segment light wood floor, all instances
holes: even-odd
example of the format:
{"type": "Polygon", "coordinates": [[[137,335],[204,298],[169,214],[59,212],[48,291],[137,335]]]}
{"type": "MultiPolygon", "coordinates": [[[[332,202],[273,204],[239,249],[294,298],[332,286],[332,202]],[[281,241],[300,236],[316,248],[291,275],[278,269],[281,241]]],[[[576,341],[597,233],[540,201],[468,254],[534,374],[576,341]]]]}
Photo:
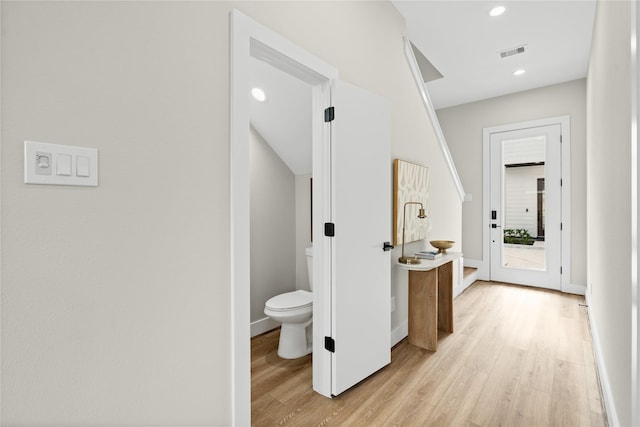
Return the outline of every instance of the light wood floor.
{"type": "Polygon", "coordinates": [[[337,397],[328,399],[312,391],[311,356],[291,361],[280,359],[276,356],[278,329],[252,339],[252,426],[352,426],[430,425],[447,426],[606,426],[594,363],[591,339],[583,297],[525,287],[478,281],[454,301],[455,334],[441,334],[437,352],[433,353],[408,344],[406,339],[393,348],[391,364],[361,383],[337,397]]]}

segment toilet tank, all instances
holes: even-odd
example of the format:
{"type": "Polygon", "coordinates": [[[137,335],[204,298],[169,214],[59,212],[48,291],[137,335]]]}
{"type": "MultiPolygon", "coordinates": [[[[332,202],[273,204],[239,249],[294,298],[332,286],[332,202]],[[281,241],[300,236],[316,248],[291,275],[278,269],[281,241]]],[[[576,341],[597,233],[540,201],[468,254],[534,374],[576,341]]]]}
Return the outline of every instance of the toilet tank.
{"type": "Polygon", "coordinates": [[[305,250],[307,262],[307,267],[309,286],[309,290],[313,290],[313,263],[312,259],[313,251],[313,247],[309,247],[305,250]]]}

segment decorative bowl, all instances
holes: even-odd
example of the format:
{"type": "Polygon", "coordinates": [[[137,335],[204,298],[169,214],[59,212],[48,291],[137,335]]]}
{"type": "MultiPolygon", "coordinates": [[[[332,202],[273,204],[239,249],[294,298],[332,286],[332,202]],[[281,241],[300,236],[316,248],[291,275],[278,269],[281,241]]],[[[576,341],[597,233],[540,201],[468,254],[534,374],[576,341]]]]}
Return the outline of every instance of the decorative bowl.
{"type": "Polygon", "coordinates": [[[454,245],[455,241],[445,240],[434,240],[430,241],[431,245],[440,250],[437,252],[445,254],[447,249],[451,248],[454,245]]]}

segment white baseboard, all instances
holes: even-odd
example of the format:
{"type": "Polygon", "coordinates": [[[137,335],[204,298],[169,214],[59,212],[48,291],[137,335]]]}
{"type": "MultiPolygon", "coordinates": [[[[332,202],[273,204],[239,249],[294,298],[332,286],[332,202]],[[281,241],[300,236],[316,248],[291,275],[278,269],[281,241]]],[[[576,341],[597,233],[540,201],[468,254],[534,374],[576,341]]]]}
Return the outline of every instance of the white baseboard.
{"type": "Polygon", "coordinates": [[[276,328],[280,326],[280,323],[277,322],[268,317],[259,320],[251,323],[250,326],[251,337],[253,337],[261,334],[276,328]]]}
{"type": "Polygon", "coordinates": [[[586,293],[586,285],[568,284],[562,286],[562,292],[567,293],[578,295],[585,295],[586,293]]]}
{"type": "Polygon", "coordinates": [[[585,296],[587,306],[589,322],[590,326],[596,364],[597,369],[603,396],[608,423],[611,426],[620,426],[615,406],[608,374],[602,356],[599,336],[594,324],[594,320],[591,309],[589,294],[587,293],[585,296]]]}
{"type": "Polygon", "coordinates": [[[408,336],[408,320],[401,323],[395,329],[391,331],[391,338],[390,347],[394,346],[406,337],[408,336]]]}

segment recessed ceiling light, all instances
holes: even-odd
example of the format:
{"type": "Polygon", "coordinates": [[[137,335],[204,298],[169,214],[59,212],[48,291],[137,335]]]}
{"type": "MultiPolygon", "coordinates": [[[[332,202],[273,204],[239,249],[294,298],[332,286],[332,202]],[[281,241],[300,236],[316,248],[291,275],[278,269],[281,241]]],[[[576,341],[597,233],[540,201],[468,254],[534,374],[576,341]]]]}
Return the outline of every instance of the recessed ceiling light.
{"type": "Polygon", "coordinates": [[[258,88],[252,88],[251,93],[254,99],[260,102],[264,102],[266,99],[266,95],[264,91],[262,89],[258,88]]]}
{"type": "Polygon", "coordinates": [[[492,17],[496,17],[502,15],[506,10],[507,9],[503,6],[499,6],[492,8],[489,13],[490,16],[492,17]]]}
{"type": "Polygon", "coordinates": [[[519,76],[522,75],[526,73],[526,70],[524,69],[518,69],[513,72],[514,77],[515,76],[519,76]]]}

